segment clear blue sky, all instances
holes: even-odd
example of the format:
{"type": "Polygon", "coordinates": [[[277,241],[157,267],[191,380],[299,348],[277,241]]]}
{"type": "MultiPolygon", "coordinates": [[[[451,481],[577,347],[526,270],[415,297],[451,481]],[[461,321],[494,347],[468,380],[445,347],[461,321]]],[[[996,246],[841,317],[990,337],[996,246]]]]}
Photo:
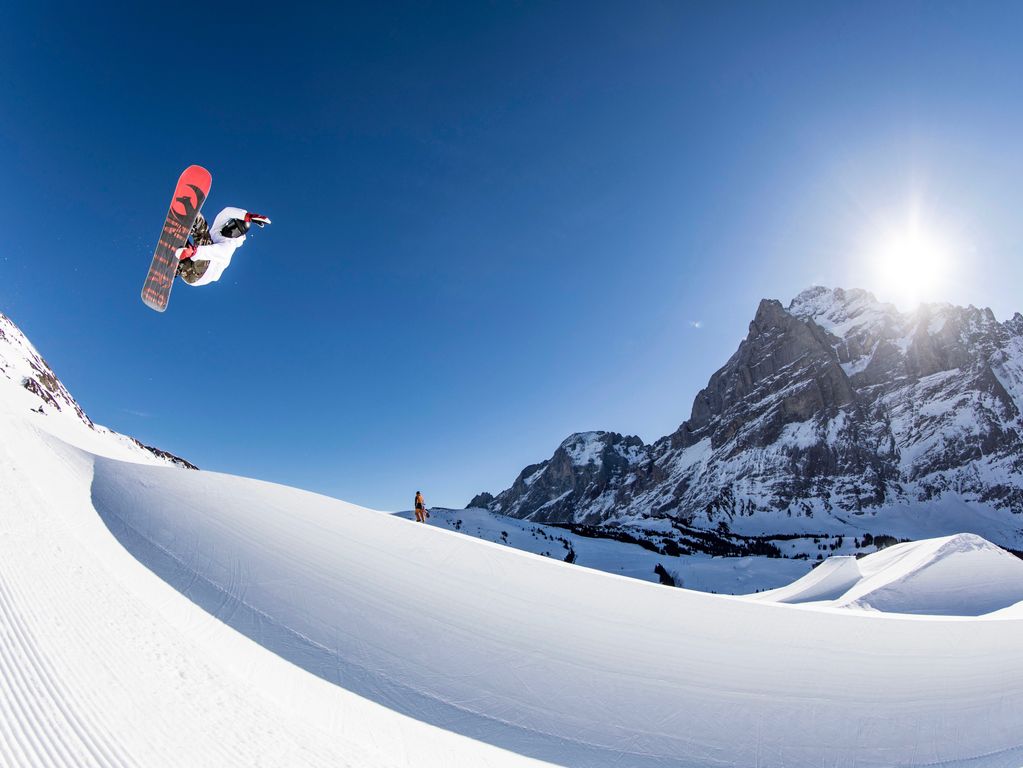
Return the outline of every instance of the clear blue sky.
{"type": "Polygon", "coordinates": [[[991,306],[1001,318],[1023,307],[1023,90],[1023,6],[1017,3],[472,3],[468,4],[256,4],[206,5],[179,20],[157,7],[14,3],[0,28],[0,224],[0,308],[25,330],[94,419],[213,469],[283,482],[384,509],[408,508],[416,488],[435,504],[462,505],[477,491],[504,489],[525,464],[545,458],[573,430],[610,429],[654,440],[687,419],[694,394],[734,350],[762,296],[787,300],[811,283],[866,287],[897,301],[899,288],[878,277],[868,253],[916,205],[949,252],[943,276],[924,297],[991,306]],[[221,282],[199,290],[178,284],[166,315],[145,309],[138,294],[176,178],[191,162],[208,166],[214,178],[208,211],[232,204],[271,215],[275,223],[250,238],[221,282]]]}

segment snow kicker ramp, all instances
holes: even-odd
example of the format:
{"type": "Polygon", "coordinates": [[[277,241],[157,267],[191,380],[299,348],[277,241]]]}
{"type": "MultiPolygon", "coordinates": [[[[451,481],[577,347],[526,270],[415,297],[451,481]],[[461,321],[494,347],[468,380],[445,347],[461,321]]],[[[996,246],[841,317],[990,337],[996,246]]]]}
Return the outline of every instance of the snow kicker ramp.
{"type": "Polygon", "coordinates": [[[860,581],[862,574],[855,556],[832,556],[823,561],[814,569],[789,585],[747,596],[748,599],[762,602],[799,603],[836,599],[860,581]]]}
{"type": "Polygon", "coordinates": [[[979,616],[1000,610],[1023,601],[1023,561],[975,534],[961,533],[950,536],[897,544],[859,559],[851,556],[832,556],[801,578],[785,587],[745,596],[748,600],[785,603],[815,603],[818,607],[853,608],[890,612],[935,615],[979,616]]]}
{"type": "Polygon", "coordinates": [[[219,474],[143,466],[96,458],[91,499],[108,527],[133,555],[212,615],[313,674],[416,719],[519,753],[567,766],[882,766],[940,764],[1018,766],[1023,759],[1023,619],[912,617],[779,605],[673,589],[576,567],[285,487],[219,474]]]}
{"type": "Polygon", "coordinates": [[[973,533],[952,536],[898,544],[867,556],[859,562],[863,578],[835,601],[836,605],[888,611],[958,615],[980,615],[1001,609],[1023,600],[1023,561],[973,533]]]}

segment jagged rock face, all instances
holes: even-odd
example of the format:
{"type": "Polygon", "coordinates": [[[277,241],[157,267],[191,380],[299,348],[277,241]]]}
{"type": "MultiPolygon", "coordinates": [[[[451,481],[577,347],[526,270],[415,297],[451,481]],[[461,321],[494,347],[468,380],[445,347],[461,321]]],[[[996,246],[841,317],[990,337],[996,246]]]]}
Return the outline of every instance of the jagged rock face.
{"type": "Polygon", "coordinates": [[[502,499],[510,497],[517,499],[515,511],[529,510],[529,517],[539,522],[573,520],[587,523],[600,522],[611,511],[616,501],[625,498],[622,494],[633,467],[644,455],[645,448],[641,439],[608,432],[588,432],[573,434],[561,444],[549,460],[525,468],[516,479],[511,488],[491,503],[494,510],[505,511],[502,499]],[[580,505],[586,508],[582,515],[575,514],[580,505]]]}
{"type": "Polygon", "coordinates": [[[853,403],[856,396],[833,353],[826,333],[814,323],[806,323],[785,311],[778,301],[763,300],[750,327],[748,335],[726,366],[713,375],[707,387],[697,395],[690,419],[679,430],[682,447],[690,447],[708,436],[714,449],[728,445],[731,455],[750,447],[769,445],[778,439],[786,424],[806,420],[823,411],[833,411],[853,403]],[[757,430],[743,429],[752,422],[757,423],[757,430]]]}
{"type": "Polygon", "coordinates": [[[511,487],[495,497],[479,496],[473,503],[511,515],[546,522],[609,523],[668,518],[693,526],[739,525],[749,532],[776,533],[778,520],[829,515],[841,519],[896,507],[912,507],[952,494],[966,503],[1006,513],[1023,514],[1023,315],[1000,324],[989,310],[929,304],[905,315],[864,291],[817,288],[804,291],[787,308],[772,300],[762,300],[745,341],[695,398],[691,416],[677,431],[650,445],[612,433],[596,432],[570,436],[548,461],[526,468],[511,487]]]}

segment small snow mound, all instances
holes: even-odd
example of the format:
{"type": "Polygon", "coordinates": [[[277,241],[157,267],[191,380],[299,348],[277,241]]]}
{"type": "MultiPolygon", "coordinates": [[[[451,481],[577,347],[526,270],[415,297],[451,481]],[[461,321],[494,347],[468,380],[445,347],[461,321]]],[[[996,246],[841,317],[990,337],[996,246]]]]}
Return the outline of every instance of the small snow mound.
{"type": "Polygon", "coordinates": [[[891,612],[949,615],[983,615],[1023,601],[1023,561],[979,536],[964,533],[941,538],[898,544],[862,559],[859,566],[864,575],[860,582],[835,601],[836,606],[891,612]]]}
{"type": "Polygon", "coordinates": [[[990,617],[1003,618],[1019,618],[1023,619],[1023,601],[1012,605],[987,615],[990,617]]]}
{"type": "Polygon", "coordinates": [[[962,616],[978,616],[997,612],[1001,615],[1023,615],[1023,561],[978,535],[962,533],[951,536],[898,544],[859,559],[851,556],[833,556],[824,561],[811,572],[787,586],[745,597],[754,601],[783,603],[812,603],[816,606],[915,614],[962,616]]]}
{"type": "Polygon", "coordinates": [[[822,562],[809,573],[787,586],[752,595],[752,599],[769,602],[800,603],[814,601],[833,600],[839,598],[863,577],[857,559],[853,556],[832,556],[822,562]]]}

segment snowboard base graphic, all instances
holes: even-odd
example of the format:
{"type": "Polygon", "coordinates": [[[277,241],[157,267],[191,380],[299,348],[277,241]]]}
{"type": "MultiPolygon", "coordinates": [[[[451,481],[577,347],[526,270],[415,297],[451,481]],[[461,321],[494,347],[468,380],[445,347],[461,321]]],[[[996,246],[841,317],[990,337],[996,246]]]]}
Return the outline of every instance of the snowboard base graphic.
{"type": "Polygon", "coordinates": [[[141,295],[144,304],[159,312],[163,312],[167,307],[178,264],[176,251],[185,245],[194,222],[210,190],[212,181],[211,174],[202,166],[194,165],[187,168],[179,178],[141,295]]]}

